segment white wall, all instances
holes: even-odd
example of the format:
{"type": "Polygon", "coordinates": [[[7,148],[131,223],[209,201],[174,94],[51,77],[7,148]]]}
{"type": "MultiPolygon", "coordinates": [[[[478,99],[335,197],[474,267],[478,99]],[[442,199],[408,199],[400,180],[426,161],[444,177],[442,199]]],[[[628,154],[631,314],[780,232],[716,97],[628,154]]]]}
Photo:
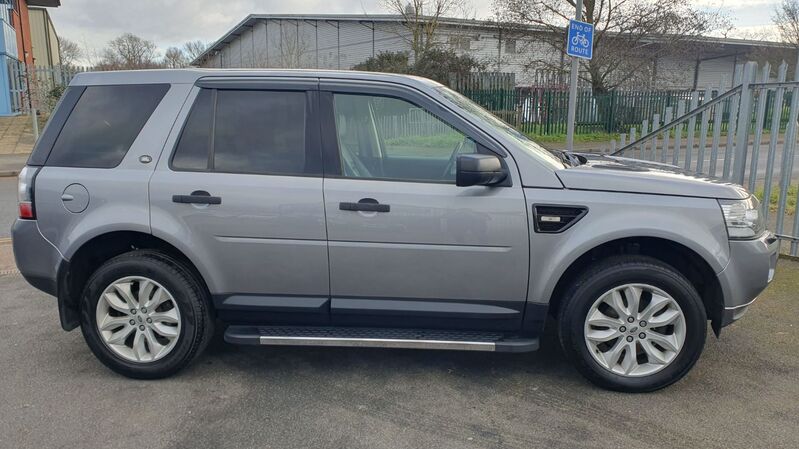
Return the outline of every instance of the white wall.
{"type": "MultiPolygon", "coordinates": [[[[399,23],[359,21],[310,21],[282,19],[259,20],[254,26],[240,30],[241,34],[219,52],[206,59],[204,67],[250,67],[348,69],[381,52],[410,50],[408,32],[399,23]]],[[[485,27],[446,26],[442,28],[438,41],[444,45],[449,45],[452,36],[467,37],[471,40],[468,53],[485,63],[489,70],[515,73],[517,85],[531,85],[537,81],[536,72],[544,69],[529,62],[544,58],[551,64],[557,65],[562,61],[559,53],[534,36],[516,40],[516,53],[507,53],[504,38],[500,50],[499,30],[485,27]]],[[[658,89],[689,89],[693,86],[695,61],[665,56],[657,61],[657,79],[654,87],[658,89]]],[[[734,56],[704,61],[700,64],[698,87],[717,86],[726,78],[726,88],[731,85],[734,56]]],[[[468,51],[456,49],[460,54],[468,51]]]]}

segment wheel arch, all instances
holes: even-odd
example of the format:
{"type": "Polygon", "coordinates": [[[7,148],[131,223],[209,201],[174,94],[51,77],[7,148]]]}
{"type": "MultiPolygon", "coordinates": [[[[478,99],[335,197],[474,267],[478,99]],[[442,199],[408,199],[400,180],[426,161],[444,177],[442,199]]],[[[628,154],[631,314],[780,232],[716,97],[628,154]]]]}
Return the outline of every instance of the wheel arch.
{"type": "Polygon", "coordinates": [[[169,242],[151,234],[137,231],[112,231],[93,236],[79,245],[74,245],[68,256],[67,260],[62,261],[57,274],[59,312],[62,326],[66,330],[71,330],[79,326],[79,301],[86,283],[93,272],[101,265],[113,257],[135,250],[152,250],[172,262],[182,264],[210,296],[210,291],[203,275],[197,265],[185,253],[169,242]]]}
{"type": "Polygon", "coordinates": [[[717,276],[717,272],[705,256],[685,244],[668,238],[647,236],[637,236],[612,239],[595,245],[572,259],[566,268],[560,271],[549,295],[549,309],[552,314],[556,314],[564,300],[564,295],[569,285],[591,265],[608,257],[624,254],[635,254],[648,256],[668,264],[687,278],[696,289],[702,299],[708,316],[711,320],[715,334],[719,335],[723,308],[723,292],[717,276]]]}

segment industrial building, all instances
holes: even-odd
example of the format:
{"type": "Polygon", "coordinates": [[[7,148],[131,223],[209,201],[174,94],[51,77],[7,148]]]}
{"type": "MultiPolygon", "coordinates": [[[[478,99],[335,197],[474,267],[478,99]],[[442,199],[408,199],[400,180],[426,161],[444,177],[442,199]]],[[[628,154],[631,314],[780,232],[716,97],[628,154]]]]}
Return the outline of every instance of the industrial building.
{"type": "MultiPolygon", "coordinates": [[[[251,14],[209,47],[192,64],[203,67],[259,67],[349,69],[382,51],[410,51],[409,34],[399,15],[299,15],[251,14]]],[[[552,70],[530,65],[531,60],[547,58],[556,64],[562,61],[565,69],[568,64],[557,51],[543,41],[547,30],[533,27],[527,27],[509,32],[495,22],[448,18],[441,19],[437,39],[439,43],[461,53],[467,53],[484,63],[490,71],[513,73],[518,86],[534,86],[552,83],[552,70]]],[[[694,58],[662,57],[653,59],[642,72],[644,79],[634,80],[635,86],[656,89],[688,89],[707,86],[729,87],[734,65],[770,49],[784,50],[785,46],[779,43],[727,38],[701,38],[701,51],[694,58]]]]}

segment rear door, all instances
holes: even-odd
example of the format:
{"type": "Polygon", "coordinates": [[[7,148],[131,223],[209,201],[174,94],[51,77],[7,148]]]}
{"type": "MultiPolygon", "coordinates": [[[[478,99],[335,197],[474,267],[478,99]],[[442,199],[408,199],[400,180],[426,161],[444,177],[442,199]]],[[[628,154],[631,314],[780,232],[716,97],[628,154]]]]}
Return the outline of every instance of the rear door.
{"type": "Polygon", "coordinates": [[[466,153],[492,153],[489,146],[501,152],[497,145],[453,114],[413,90],[369,83],[321,82],[326,175],[325,187],[331,282],[331,319],[341,324],[519,329],[526,299],[529,261],[528,227],[524,196],[512,157],[502,158],[510,174],[506,185],[461,187],[455,185],[456,156],[466,153]],[[356,210],[364,203],[370,203],[371,212],[356,210]]]}
{"type": "Polygon", "coordinates": [[[190,98],[191,109],[184,126],[173,139],[174,151],[165,151],[150,184],[153,233],[172,242],[192,258],[205,277],[220,313],[229,320],[242,321],[305,317],[311,321],[326,322],[328,313],[329,282],[318,126],[316,121],[317,81],[284,79],[230,80],[201,80],[190,98]]]}

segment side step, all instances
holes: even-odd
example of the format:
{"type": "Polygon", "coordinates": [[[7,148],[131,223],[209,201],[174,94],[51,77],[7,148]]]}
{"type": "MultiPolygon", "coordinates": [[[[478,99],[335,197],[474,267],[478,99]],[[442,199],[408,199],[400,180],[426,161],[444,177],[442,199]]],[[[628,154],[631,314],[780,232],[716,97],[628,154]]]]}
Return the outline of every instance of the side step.
{"type": "Polygon", "coordinates": [[[246,326],[234,325],[228,327],[224,335],[226,342],[235,344],[258,345],[323,346],[344,347],[369,347],[456,350],[507,352],[528,352],[537,350],[539,346],[539,338],[521,337],[494,332],[389,328],[299,326],[246,326]]]}

